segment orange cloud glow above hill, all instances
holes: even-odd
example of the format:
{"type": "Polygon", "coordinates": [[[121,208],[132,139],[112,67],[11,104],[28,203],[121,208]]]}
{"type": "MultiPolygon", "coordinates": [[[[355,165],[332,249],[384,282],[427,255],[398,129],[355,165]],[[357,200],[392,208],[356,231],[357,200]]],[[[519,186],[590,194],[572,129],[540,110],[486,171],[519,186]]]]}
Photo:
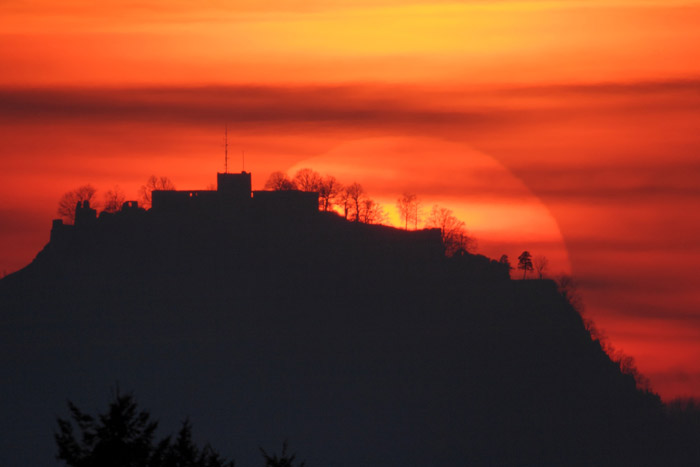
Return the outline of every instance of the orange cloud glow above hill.
{"type": "Polygon", "coordinates": [[[454,209],[477,237],[483,254],[516,256],[523,249],[551,257],[554,272],[571,270],[581,283],[588,314],[607,334],[611,343],[636,358],[641,370],[664,397],[700,393],[700,288],[695,270],[699,261],[700,162],[700,92],[700,3],[692,1],[459,1],[341,0],[322,2],[298,0],[210,2],[146,0],[125,6],[119,1],[0,2],[0,271],[13,271],[27,264],[46,241],[59,196],[79,184],[92,183],[103,192],[118,184],[132,199],[149,174],[168,175],[179,188],[203,188],[214,182],[214,172],[223,170],[223,126],[228,123],[234,168],[243,149],[257,189],[271,171],[311,166],[347,181],[358,181],[389,210],[403,190],[415,191],[428,207],[434,202],[454,209]]]}

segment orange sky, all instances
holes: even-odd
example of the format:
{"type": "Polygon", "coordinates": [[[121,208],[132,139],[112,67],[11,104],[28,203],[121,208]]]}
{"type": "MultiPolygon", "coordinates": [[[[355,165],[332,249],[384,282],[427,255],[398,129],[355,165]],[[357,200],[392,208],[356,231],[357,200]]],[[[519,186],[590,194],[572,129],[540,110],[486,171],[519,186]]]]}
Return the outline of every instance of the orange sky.
{"type": "Polygon", "coordinates": [[[635,357],[640,369],[663,396],[700,395],[700,251],[700,160],[700,1],[484,1],[434,2],[383,0],[193,2],[5,1],[0,5],[0,271],[13,271],[27,264],[46,241],[60,195],[88,181],[103,192],[118,184],[132,197],[150,174],[169,175],[179,188],[203,188],[214,182],[214,173],[222,168],[223,125],[228,121],[233,155],[246,150],[246,164],[259,188],[271,171],[313,166],[348,182],[358,180],[390,211],[393,200],[406,188],[418,193],[427,207],[437,202],[456,210],[476,236],[483,254],[516,256],[524,249],[551,257],[553,273],[571,269],[582,285],[588,315],[606,333],[612,345],[635,357]]]}

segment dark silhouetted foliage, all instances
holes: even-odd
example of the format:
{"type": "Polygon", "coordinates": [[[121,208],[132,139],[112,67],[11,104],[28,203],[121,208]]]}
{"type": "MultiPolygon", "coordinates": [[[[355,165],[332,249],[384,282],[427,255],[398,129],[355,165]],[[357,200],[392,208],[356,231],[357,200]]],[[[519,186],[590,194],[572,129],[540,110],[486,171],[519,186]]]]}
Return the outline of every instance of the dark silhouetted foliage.
{"type": "Polygon", "coordinates": [[[290,179],[284,172],[276,171],[271,173],[266,182],[264,188],[268,190],[279,191],[283,191],[296,190],[297,188],[295,181],[290,179]]]}
{"type": "Polygon", "coordinates": [[[413,224],[416,230],[420,216],[420,203],[416,194],[412,193],[404,193],[397,201],[397,207],[404,224],[404,229],[408,231],[409,224],[413,224]]]}
{"type": "Polygon", "coordinates": [[[346,213],[345,217],[356,222],[361,222],[361,211],[362,201],[365,196],[365,191],[361,184],[355,182],[345,187],[344,189],[346,202],[346,213]]]}
{"type": "Polygon", "coordinates": [[[260,450],[265,460],[265,467],[305,467],[305,462],[295,463],[296,454],[288,454],[288,444],[286,440],[283,444],[281,454],[279,457],[275,454],[269,455],[262,447],[260,450]]]}
{"type": "Polygon", "coordinates": [[[319,199],[319,206],[321,211],[330,211],[336,203],[337,198],[343,189],[342,185],[337,181],[335,177],[329,175],[323,177],[320,182],[318,187],[319,199]]]}
{"type": "Polygon", "coordinates": [[[431,210],[426,222],[426,227],[440,229],[442,241],[447,256],[452,256],[461,251],[474,252],[476,243],[474,239],[468,235],[465,227],[465,223],[454,216],[451,210],[434,205],[431,210]]]}
{"type": "Polygon", "coordinates": [[[571,304],[579,313],[583,313],[584,310],[582,297],[578,289],[578,285],[575,279],[570,275],[566,274],[562,274],[554,278],[559,292],[567,302],[571,304]]]}
{"type": "Polygon", "coordinates": [[[360,206],[359,221],[366,224],[381,224],[386,221],[386,215],[382,207],[372,199],[366,198],[361,201],[360,206]]]}
{"type": "Polygon", "coordinates": [[[311,169],[304,168],[297,171],[293,179],[294,184],[298,190],[309,192],[319,192],[323,178],[316,172],[311,169]]]}
{"type": "Polygon", "coordinates": [[[524,251],[518,258],[519,262],[517,268],[523,270],[523,279],[525,279],[528,271],[533,271],[533,267],[532,258],[531,254],[527,251],[524,251]]]}
{"type": "Polygon", "coordinates": [[[112,190],[108,190],[104,195],[104,199],[103,212],[114,213],[119,211],[126,200],[124,192],[116,185],[112,190]]]}
{"type": "Polygon", "coordinates": [[[539,279],[543,279],[546,271],[547,271],[549,264],[549,260],[544,256],[536,256],[533,261],[534,269],[537,273],[539,279]]]}
{"type": "Polygon", "coordinates": [[[69,466],[79,467],[96,466],[144,466],[149,465],[153,451],[153,440],[157,422],[152,421],[146,411],[139,411],[131,394],[123,395],[117,394],[115,399],[110,405],[107,412],[96,417],[85,414],[72,403],[68,404],[72,419],[79,432],[75,435],[73,423],[66,419],[58,419],[59,432],[54,436],[58,447],[57,458],[64,461],[69,466]]]}
{"type": "Polygon", "coordinates": [[[500,256],[499,263],[503,265],[509,271],[513,269],[511,265],[510,261],[507,255],[504,254],[500,256]]]}
{"type": "Polygon", "coordinates": [[[109,406],[107,412],[96,417],[85,414],[72,403],[68,403],[72,420],[58,418],[59,432],[54,435],[58,450],[57,459],[64,461],[67,466],[78,467],[233,467],[234,463],[224,459],[208,445],[200,450],[192,440],[190,420],[184,422],[175,441],[171,442],[169,436],[158,443],[153,442],[158,423],[152,420],[147,411],[139,410],[132,394],[121,395],[117,392],[115,399],[109,406]]]}

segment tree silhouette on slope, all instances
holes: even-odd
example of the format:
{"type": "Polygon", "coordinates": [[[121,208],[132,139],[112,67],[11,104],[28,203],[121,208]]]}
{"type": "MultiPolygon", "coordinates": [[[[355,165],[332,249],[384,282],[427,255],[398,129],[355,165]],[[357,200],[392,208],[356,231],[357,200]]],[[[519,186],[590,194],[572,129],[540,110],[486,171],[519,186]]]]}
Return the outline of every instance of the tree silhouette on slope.
{"type": "Polygon", "coordinates": [[[523,270],[524,274],[522,275],[524,280],[528,271],[533,271],[533,267],[532,258],[531,254],[527,251],[524,251],[518,258],[519,262],[517,268],[523,270]]]}

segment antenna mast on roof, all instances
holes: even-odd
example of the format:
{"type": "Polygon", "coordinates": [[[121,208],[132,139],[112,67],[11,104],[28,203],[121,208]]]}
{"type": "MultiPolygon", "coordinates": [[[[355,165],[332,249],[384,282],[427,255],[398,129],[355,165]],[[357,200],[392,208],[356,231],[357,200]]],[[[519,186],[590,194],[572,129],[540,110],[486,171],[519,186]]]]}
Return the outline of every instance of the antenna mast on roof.
{"type": "Polygon", "coordinates": [[[227,128],[227,124],[225,124],[225,173],[228,173],[228,145],[227,128]]]}
{"type": "Polygon", "coordinates": [[[242,172],[245,172],[245,154],[244,150],[241,151],[242,155],[242,172]]]}

